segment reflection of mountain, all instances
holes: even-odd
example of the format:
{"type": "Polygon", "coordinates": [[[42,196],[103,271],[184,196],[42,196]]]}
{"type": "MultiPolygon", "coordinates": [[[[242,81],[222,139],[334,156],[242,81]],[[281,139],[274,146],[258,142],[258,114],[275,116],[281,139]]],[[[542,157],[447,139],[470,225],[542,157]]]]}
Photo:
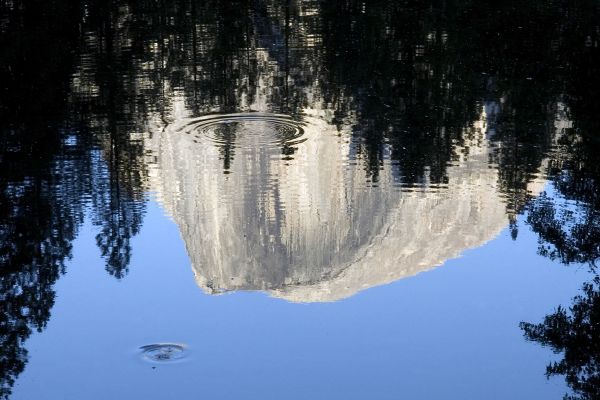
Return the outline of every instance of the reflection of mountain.
{"type": "Polygon", "coordinates": [[[329,301],[349,296],[362,289],[390,282],[431,268],[459,255],[463,250],[479,246],[494,237],[507,223],[505,207],[497,188],[497,170],[489,168],[487,142],[480,131],[471,134],[476,138],[457,153],[467,154],[448,168],[448,183],[440,186],[401,188],[393,184],[398,173],[393,164],[385,165],[377,185],[366,186],[364,167],[352,159],[353,145],[337,134],[337,130],[320,118],[306,116],[304,123],[306,141],[297,145],[292,157],[284,156],[278,147],[258,146],[244,129],[252,129],[267,137],[273,128],[266,123],[262,126],[240,127],[235,135],[236,156],[225,172],[219,146],[194,133],[172,129],[157,137],[149,146],[157,156],[154,186],[159,198],[179,226],[187,247],[199,285],[209,293],[233,290],[266,290],[277,296],[296,301],[329,301]]]}

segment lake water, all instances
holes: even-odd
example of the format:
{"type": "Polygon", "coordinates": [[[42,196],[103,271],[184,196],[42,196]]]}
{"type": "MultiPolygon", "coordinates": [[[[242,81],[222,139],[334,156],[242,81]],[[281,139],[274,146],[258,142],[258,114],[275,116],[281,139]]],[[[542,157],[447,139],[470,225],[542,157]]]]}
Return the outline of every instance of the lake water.
{"type": "Polygon", "coordinates": [[[0,3],[0,399],[527,399],[600,399],[600,278],[596,267],[600,254],[600,5],[597,1],[438,1],[190,0],[43,2],[17,0],[0,3]]]}

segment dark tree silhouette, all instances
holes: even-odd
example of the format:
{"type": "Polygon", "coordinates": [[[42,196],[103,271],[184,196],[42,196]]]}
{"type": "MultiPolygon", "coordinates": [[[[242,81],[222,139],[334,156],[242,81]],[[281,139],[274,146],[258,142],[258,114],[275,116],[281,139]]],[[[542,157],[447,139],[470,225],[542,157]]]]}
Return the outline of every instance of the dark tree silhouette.
{"type": "Polygon", "coordinates": [[[554,313],[547,315],[542,323],[536,324],[522,322],[520,325],[527,339],[551,348],[554,353],[563,353],[563,359],[558,362],[554,362],[547,366],[546,373],[548,377],[555,375],[564,375],[567,383],[573,389],[574,395],[565,395],[565,399],[594,400],[600,398],[600,277],[596,276],[592,281],[585,284],[582,290],[582,294],[575,297],[569,310],[559,306],[554,313]]]}
{"type": "Polygon", "coordinates": [[[537,342],[562,355],[562,359],[547,366],[546,375],[563,375],[574,393],[565,395],[565,399],[600,399],[600,277],[596,266],[600,255],[600,169],[597,156],[600,149],[600,115],[597,111],[600,89],[599,72],[600,51],[594,43],[598,43],[598,33],[597,24],[600,6],[596,1],[582,1],[576,7],[572,4],[564,5],[563,12],[569,12],[570,18],[560,21],[562,45],[556,44],[566,70],[563,76],[565,91],[563,98],[566,112],[571,122],[562,127],[556,138],[557,147],[549,157],[550,177],[554,189],[552,194],[545,193],[528,205],[527,222],[539,237],[539,253],[566,264],[578,263],[588,265],[593,276],[591,280],[583,285],[581,293],[573,299],[573,304],[568,308],[560,306],[541,323],[537,324],[525,322],[520,323],[526,339],[537,342]]]}

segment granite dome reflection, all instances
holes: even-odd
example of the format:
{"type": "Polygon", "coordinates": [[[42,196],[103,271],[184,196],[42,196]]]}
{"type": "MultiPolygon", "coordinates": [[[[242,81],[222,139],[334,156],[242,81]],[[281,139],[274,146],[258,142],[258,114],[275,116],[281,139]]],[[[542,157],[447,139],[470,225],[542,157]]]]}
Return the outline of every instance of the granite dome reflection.
{"type": "MultiPolygon", "coordinates": [[[[355,159],[352,142],[327,120],[327,112],[304,110],[302,140],[291,145],[267,146],[262,142],[278,132],[269,120],[257,113],[250,124],[238,121],[235,125],[228,124],[230,143],[212,141],[185,130],[194,125],[194,120],[183,119],[172,124],[161,134],[148,141],[148,147],[156,156],[152,185],[164,207],[178,225],[189,254],[198,285],[207,292],[213,294],[236,290],[263,290],[275,296],[298,302],[331,301],[351,296],[362,289],[391,282],[432,268],[460,255],[462,251],[479,246],[493,238],[508,224],[505,206],[497,186],[498,170],[489,167],[490,146],[485,133],[486,113],[465,134],[470,140],[456,150],[462,157],[447,167],[448,183],[407,187],[398,184],[394,163],[388,160],[382,167],[377,182],[369,182],[365,177],[364,167],[355,159]],[[231,148],[229,152],[222,150],[227,144],[231,148]]],[[[539,191],[540,182],[534,181],[529,190],[539,191]]]]}

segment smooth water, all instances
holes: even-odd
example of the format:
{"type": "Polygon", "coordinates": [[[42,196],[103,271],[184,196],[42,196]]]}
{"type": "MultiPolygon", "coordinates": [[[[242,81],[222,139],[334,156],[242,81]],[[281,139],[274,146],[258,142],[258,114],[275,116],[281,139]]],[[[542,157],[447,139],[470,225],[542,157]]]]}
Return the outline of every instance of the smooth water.
{"type": "Polygon", "coordinates": [[[0,383],[0,399],[187,399],[207,397],[227,399],[521,399],[600,398],[600,280],[596,266],[600,255],[600,108],[600,2],[405,1],[128,1],[35,2],[23,0],[0,3],[0,383]]]}

